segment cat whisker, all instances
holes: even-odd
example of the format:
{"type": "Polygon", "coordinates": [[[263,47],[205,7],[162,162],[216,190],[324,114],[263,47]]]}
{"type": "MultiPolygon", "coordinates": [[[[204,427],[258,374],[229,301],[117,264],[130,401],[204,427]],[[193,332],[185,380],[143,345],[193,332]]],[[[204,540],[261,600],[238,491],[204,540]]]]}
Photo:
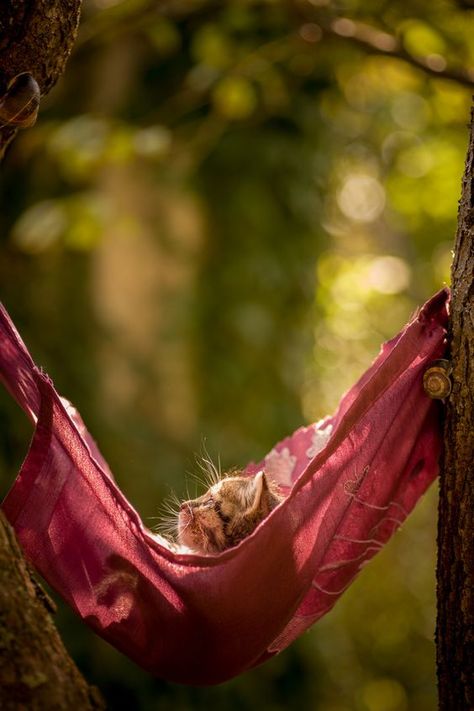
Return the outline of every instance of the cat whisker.
{"type": "Polygon", "coordinates": [[[189,492],[189,486],[187,481],[186,483],[186,500],[191,500],[192,497],[191,496],[189,492]]]}
{"type": "Polygon", "coordinates": [[[198,462],[199,465],[204,474],[207,479],[209,484],[212,485],[217,484],[221,478],[219,472],[214,464],[211,459],[206,458],[202,457],[200,462],[198,462]]]}
{"type": "Polygon", "coordinates": [[[161,516],[165,516],[166,517],[167,515],[171,516],[176,515],[177,511],[179,510],[178,507],[174,504],[163,502],[163,503],[160,507],[158,514],[161,516]]]}
{"type": "Polygon", "coordinates": [[[170,530],[176,529],[176,522],[177,520],[175,516],[174,517],[168,516],[170,517],[162,517],[160,521],[154,526],[158,528],[170,530]]]}
{"type": "Polygon", "coordinates": [[[208,475],[204,473],[200,475],[194,472],[187,473],[196,485],[197,484],[199,488],[203,489],[208,488],[209,481],[207,480],[209,479],[208,475]]]}
{"type": "Polygon", "coordinates": [[[216,467],[208,451],[204,439],[201,444],[201,448],[202,452],[200,457],[196,459],[198,465],[207,476],[211,485],[216,484],[221,480],[221,469],[220,456],[218,456],[218,467],[216,467]]]}
{"type": "Polygon", "coordinates": [[[165,538],[171,541],[175,542],[177,538],[177,531],[175,527],[171,530],[165,528],[157,527],[153,529],[153,532],[163,536],[165,538]]]}
{"type": "Polygon", "coordinates": [[[213,462],[203,443],[201,456],[196,458],[198,474],[188,473],[193,482],[207,485],[208,492],[195,499],[190,498],[189,481],[186,482],[186,501],[180,502],[174,491],[162,505],[162,515],[158,517],[156,528],[157,533],[176,545],[181,543],[187,547],[198,552],[215,553],[238,544],[243,538],[251,533],[266,516],[281,502],[282,498],[277,486],[265,476],[265,472],[259,472],[258,479],[245,476],[242,470],[234,469],[226,473],[222,472],[220,456],[213,462]]]}
{"type": "Polygon", "coordinates": [[[153,527],[153,531],[172,541],[175,541],[177,534],[177,525],[179,510],[181,504],[175,492],[173,490],[162,503],[160,507],[159,515],[155,517],[150,517],[152,521],[158,519],[158,523],[153,527]]]}

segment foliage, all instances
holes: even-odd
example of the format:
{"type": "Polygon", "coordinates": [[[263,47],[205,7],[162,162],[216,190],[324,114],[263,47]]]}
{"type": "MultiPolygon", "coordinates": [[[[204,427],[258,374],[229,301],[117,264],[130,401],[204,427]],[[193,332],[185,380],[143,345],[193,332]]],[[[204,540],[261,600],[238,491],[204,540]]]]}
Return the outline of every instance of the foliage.
{"type": "MultiPolygon", "coordinates": [[[[186,475],[203,443],[228,466],[259,458],[280,438],[302,423],[326,415],[386,340],[405,322],[414,308],[447,280],[463,162],[474,62],[468,11],[447,0],[429,5],[420,2],[239,0],[223,3],[208,1],[88,0],[79,38],[63,81],[44,102],[39,123],[16,141],[4,166],[1,218],[0,292],[36,356],[82,412],[125,491],[151,526],[168,488],[184,492],[186,475]]],[[[59,619],[67,645],[89,678],[103,688],[112,708],[308,708],[330,710],[393,711],[434,708],[434,538],[435,492],[431,492],[401,534],[369,567],[332,613],[287,652],[266,665],[214,690],[186,689],[153,680],[79,626],[66,609],[59,619]]],[[[2,395],[2,467],[6,489],[24,453],[28,434],[23,421],[2,395]]]]}

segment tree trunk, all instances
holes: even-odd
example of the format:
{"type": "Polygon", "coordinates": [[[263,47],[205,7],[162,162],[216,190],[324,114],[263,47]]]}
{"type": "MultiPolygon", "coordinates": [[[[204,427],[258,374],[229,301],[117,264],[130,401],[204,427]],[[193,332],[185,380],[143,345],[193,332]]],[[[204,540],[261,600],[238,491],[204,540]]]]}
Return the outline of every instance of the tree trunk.
{"type": "Polygon", "coordinates": [[[105,708],[97,689],[88,686],[67,653],[55,628],[50,613],[54,605],[31,575],[17,543],[13,530],[0,511],[0,706],[3,711],[39,711],[80,709],[85,711],[105,708]]]}
{"type": "Polygon", "coordinates": [[[442,711],[472,711],[474,707],[474,656],[473,652],[474,630],[474,493],[473,482],[474,460],[474,109],[471,113],[470,137],[458,216],[458,225],[452,274],[452,290],[450,332],[453,390],[447,404],[445,431],[445,448],[440,485],[438,537],[438,567],[437,571],[438,591],[437,652],[439,690],[439,706],[442,711]]]}
{"type": "MultiPolygon", "coordinates": [[[[18,545],[13,531],[0,511],[0,708],[4,711],[41,711],[78,709],[86,711],[105,707],[98,691],[93,687],[89,687],[67,653],[54,626],[50,613],[54,606],[32,575],[18,545]]],[[[36,0],[32,2],[13,0],[3,0],[0,4],[0,160],[9,144],[16,134],[18,122],[6,123],[4,96],[10,82],[18,75],[26,72],[32,76],[43,96],[52,87],[62,72],[74,41],[79,19],[81,0],[36,0]]]]}
{"type": "MultiPolygon", "coordinates": [[[[27,72],[33,76],[39,87],[41,95],[46,95],[62,73],[76,37],[82,0],[35,0],[31,3],[24,0],[0,0],[0,99],[11,80],[20,73],[27,72]]],[[[17,133],[16,125],[0,125],[0,160],[3,155],[6,147],[17,133]]]]}

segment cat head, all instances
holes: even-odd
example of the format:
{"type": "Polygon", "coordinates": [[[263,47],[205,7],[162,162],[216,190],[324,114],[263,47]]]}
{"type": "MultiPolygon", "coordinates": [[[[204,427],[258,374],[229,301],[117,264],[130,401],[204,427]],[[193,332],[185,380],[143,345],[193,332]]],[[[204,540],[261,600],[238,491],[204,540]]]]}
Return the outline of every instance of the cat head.
{"type": "Polygon", "coordinates": [[[235,545],[252,532],[256,527],[282,499],[273,485],[268,480],[264,472],[260,471],[255,477],[236,475],[226,477],[216,483],[201,497],[182,502],[178,518],[178,543],[200,553],[217,553],[235,545]]]}

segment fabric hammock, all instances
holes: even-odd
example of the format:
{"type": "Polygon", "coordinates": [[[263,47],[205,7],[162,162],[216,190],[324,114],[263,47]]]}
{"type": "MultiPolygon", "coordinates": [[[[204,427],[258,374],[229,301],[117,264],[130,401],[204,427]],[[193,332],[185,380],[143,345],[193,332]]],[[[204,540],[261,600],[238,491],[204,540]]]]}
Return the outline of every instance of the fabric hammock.
{"type": "Polygon", "coordinates": [[[213,556],[174,552],[156,540],[116,485],[105,462],[76,411],[57,394],[49,378],[37,368],[4,309],[0,310],[0,376],[8,390],[36,424],[29,452],[17,478],[2,505],[31,563],[87,624],[101,636],[150,672],[171,681],[198,685],[220,683],[268,659],[283,649],[331,608],[361,569],[395,532],[436,475],[440,443],[440,404],[423,393],[422,376],[431,360],[441,358],[445,351],[448,290],[436,294],[398,335],[386,344],[370,368],[343,398],[334,417],[299,430],[276,446],[260,464],[247,466],[249,475],[265,466],[288,496],[240,545],[213,556]]]}

